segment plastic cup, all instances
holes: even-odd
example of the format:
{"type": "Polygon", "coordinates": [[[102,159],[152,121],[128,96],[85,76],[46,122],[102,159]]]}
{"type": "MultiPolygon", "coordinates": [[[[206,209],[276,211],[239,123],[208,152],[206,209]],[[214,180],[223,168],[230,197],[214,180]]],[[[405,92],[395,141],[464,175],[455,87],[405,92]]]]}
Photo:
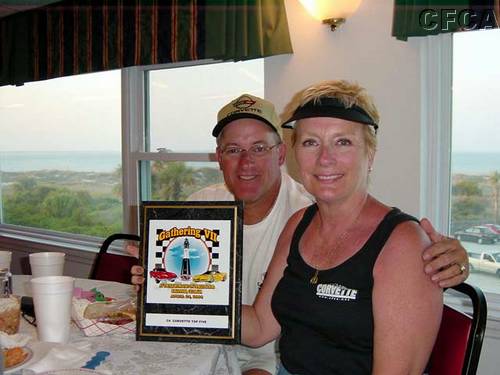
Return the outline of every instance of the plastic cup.
{"type": "Polygon", "coordinates": [[[68,343],[70,335],[71,308],[74,285],[74,278],[66,276],[45,276],[31,279],[31,286],[35,312],[37,325],[38,340],[46,342],[68,343]]]}
{"type": "Polygon", "coordinates": [[[10,271],[11,260],[12,256],[12,252],[10,251],[0,251],[0,269],[9,269],[10,271]]]}
{"type": "Polygon", "coordinates": [[[56,252],[42,252],[38,253],[33,253],[29,255],[30,266],[32,275],[34,278],[46,276],[62,276],[63,274],[65,255],[64,253],[56,252]]]}

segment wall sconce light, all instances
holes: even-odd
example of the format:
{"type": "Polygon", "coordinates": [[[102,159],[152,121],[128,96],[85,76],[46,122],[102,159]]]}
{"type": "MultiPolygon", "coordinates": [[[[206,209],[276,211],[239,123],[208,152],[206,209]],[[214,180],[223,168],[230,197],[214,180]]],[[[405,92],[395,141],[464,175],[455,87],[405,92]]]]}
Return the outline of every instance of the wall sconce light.
{"type": "Polygon", "coordinates": [[[338,26],[344,23],[346,19],[352,15],[358,8],[362,0],[299,0],[309,13],[315,18],[330,26],[332,31],[335,31],[338,26]]]}

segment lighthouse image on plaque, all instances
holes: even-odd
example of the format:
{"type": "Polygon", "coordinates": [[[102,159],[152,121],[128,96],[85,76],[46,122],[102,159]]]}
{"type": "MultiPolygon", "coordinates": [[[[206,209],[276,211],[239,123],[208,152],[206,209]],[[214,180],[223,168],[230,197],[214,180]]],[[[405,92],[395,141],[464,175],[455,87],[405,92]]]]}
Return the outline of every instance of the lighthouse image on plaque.
{"type": "Polygon", "coordinates": [[[191,274],[190,257],[189,253],[190,249],[189,246],[190,246],[189,242],[187,238],[185,238],[184,245],[182,264],[181,271],[181,279],[186,280],[192,279],[191,278],[191,274]]]}

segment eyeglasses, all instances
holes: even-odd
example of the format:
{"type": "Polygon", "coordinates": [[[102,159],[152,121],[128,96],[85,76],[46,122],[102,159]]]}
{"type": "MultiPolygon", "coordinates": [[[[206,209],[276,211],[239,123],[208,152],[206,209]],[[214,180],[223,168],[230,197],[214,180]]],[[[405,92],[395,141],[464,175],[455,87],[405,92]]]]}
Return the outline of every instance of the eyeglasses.
{"type": "Polygon", "coordinates": [[[277,146],[278,146],[282,143],[278,143],[273,145],[259,144],[253,144],[250,148],[246,149],[236,146],[230,146],[221,150],[221,152],[224,157],[237,159],[242,156],[244,152],[248,152],[252,156],[257,158],[266,156],[269,152],[271,150],[277,146]]]}

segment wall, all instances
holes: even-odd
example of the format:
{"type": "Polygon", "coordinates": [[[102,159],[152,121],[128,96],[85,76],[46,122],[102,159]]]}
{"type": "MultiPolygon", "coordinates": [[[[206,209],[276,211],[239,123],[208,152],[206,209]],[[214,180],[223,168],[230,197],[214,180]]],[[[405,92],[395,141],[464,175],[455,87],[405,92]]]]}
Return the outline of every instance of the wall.
{"type": "Polygon", "coordinates": [[[420,58],[418,41],[401,42],[391,36],[393,0],[364,0],[356,13],[347,22],[334,32],[308,15],[297,0],[286,0],[287,15],[294,51],[293,55],[284,55],[268,58],[265,63],[266,95],[281,110],[295,92],[310,84],[329,79],[346,79],[356,81],[367,89],[374,98],[382,119],[379,131],[379,147],[372,176],[372,193],[386,203],[396,206],[418,216],[419,204],[419,167],[420,159],[419,144],[420,104],[419,100],[420,80],[420,58]]]}

